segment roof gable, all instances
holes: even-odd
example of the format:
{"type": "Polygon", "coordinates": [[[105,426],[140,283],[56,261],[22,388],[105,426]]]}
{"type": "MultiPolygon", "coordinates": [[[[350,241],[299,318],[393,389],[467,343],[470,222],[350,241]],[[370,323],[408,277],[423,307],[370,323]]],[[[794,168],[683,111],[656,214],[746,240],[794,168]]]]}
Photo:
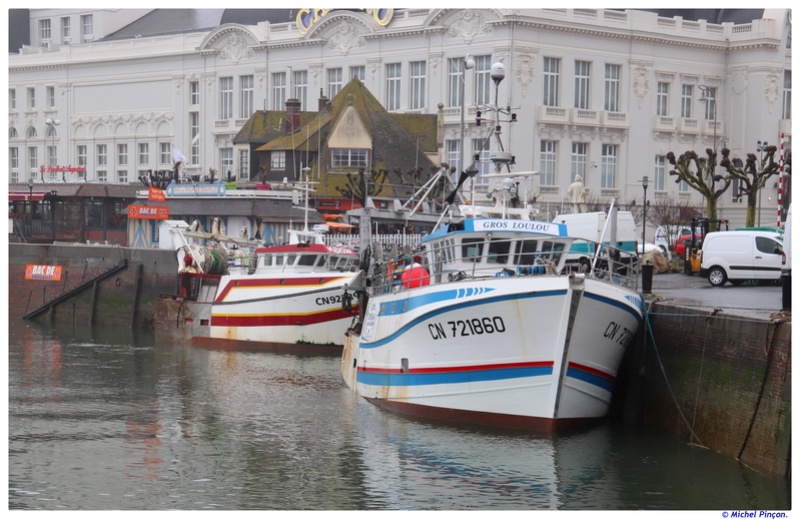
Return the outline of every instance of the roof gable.
{"type": "Polygon", "coordinates": [[[359,115],[353,106],[347,106],[331,132],[328,141],[328,148],[372,148],[372,139],[359,115]]]}

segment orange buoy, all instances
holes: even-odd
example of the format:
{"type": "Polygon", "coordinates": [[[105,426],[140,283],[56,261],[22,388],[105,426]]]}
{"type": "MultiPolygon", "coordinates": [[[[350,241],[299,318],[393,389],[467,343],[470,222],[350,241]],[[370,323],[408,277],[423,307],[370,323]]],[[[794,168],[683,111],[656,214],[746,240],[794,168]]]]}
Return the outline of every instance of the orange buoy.
{"type": "Polygon", "coordinates": [[[429,285],[430,281],[429,274],[425,268],[418,264],[414,263],[404,269],[401,278],[403,286],[407,288],[416,288],[429,285]]]}

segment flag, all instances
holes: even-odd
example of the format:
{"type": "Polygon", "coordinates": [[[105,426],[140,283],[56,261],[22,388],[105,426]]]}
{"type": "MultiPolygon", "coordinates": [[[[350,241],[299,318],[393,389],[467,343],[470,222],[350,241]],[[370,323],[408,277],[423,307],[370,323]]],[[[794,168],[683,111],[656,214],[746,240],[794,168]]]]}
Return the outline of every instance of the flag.
{"type": "Polygon", "coordinates": [[[148,200],[151,201],[161,202],[165,202],[165,195],[163,190],[157,187],[149,186],[148,191],[148,200]]]}
{"type": "Polygon", "coordinates": [[[186,158],[180,150],[179,148],[175,147],[173,151],[173,157],[176,162],[184,162],[187,160],[186,158]]]}

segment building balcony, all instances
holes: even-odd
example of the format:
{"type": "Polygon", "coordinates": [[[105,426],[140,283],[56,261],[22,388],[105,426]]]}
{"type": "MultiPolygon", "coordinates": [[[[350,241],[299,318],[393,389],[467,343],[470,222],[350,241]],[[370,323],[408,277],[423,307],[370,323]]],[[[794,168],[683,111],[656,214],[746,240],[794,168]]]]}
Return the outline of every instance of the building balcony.
{"type": "Polygon", "coordinates": [[[715,134],[719,136],[722,135],[723,122],[719,120],[703,120],[702,123],[703,133],[706,134],[711,135],[715,134]]]}
{"type": "Polygon", "coordinates": [[[571,122],[577,125],[600,126],[600,112],[601,111],[575,108],[571,108],[571,122]]]}
{"type": "Polygon", "coordinates": [[[565,124],[569,124],[570,120],[569,114],[566,108],[551,106],[539,105],[537,108],[537,119],[539,123],[565,124]]]}
{"type": "Polygon", "coordinates": [[[680,133],[689,134],[700,134],[700,125],[698,119],[680,118],[679,117],[677,126],[680,133]]]}
{"type": "Polygon", "coordinates": [[[675,118],[671,116],[654,116],[653,131],[664,132],[670,132],[675,133],[677,125],[675,118]]]}
{"type": "Polygon", "coordinates": [[[603,199],[619,199],[620,194],[620,190],[617,188],[601,188],[600,193],[600,197],[603,199]]]}
{"type": "Polygon", "coordinates": [[[628,115],[626,112],[618,112],[602,111],[602,123],[604,127],[609,128],[621,128],[625,129],[629,128],[629,124],[628,115]]]}
{"type": "Polygon", "coordinates": [[[561,186],[541,185],[539,187],[539,195],[537,199],[538,202],[562,202],[561,186]]]}

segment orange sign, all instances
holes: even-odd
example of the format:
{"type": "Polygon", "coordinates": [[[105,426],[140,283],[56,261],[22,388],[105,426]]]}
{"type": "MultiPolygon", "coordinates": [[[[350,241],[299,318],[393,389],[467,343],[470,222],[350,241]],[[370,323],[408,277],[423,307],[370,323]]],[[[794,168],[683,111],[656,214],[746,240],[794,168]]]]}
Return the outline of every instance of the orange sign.
{"type": "Polygon", "coordinates": [[[40,265],[32,265],[30,264],[26,266],[25,275],[26,280],[60,281],[62,276],[62,266],[40,265]]]}
{"type": "Polygon", "coordinates": [[[161,202],[165,202],[165,195],[163,190],[155,187],[149,186],[148,191],[148,200],[151,201],[161,202]]]}
{"type": "Polygon", "coordinates": [[[146,219],[165,220],[169,219],[169,208],[165,206],[145,206],[133,205],[128,207],[128,217],[134,219],[146,219]]]}

